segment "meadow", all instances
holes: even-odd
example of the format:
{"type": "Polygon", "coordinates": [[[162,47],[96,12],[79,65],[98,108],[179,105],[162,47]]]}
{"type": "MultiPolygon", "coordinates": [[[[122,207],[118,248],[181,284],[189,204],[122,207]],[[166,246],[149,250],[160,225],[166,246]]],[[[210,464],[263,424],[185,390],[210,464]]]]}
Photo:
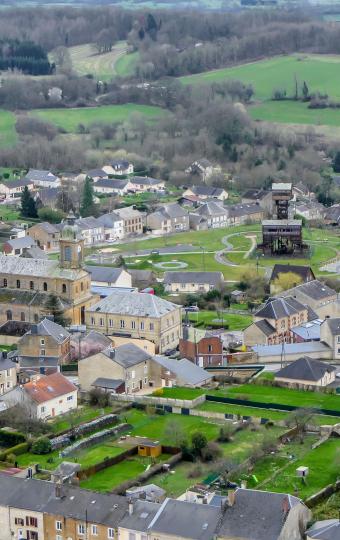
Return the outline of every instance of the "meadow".
{"type": "Polygon", "coordinates": [[[132,114],[139,114],[148,119],[153,120],[167,113],[158,107],[128,103],[123,105],[111,105],[99,107],[93,107],[66,109],[39,109],[33,110],[30,114],[48,122],[55,124],[59,128],[68,132],[78,132],[79,123],[86,127],[96,122],[101,123],[120,123],[124,121],[132,114]]]}
{"type": "Polygon", "coordinates": [[[301,53],[288,56],[280,56],[255,62],[179,78],[183,84],[190,84],[194,85],[221,82],[227,80],[238,80],[246,84],[251,84],[254,90],[255,105],[249,107],[249,113],[254,120],[293,124],[323,125],[336,127],[340,126],[340,110],[334,109],[308,109],[308,104],[289,100],[283,101],[270,101],[274,90],[285,90],[287,97],[293,97],[295,92],[295,78],[297,82],[300,96],[303,83],[306,82],[310,93],[317,92],[324,94],[335,100],[340,100],[340,56],[332,55],[314,55],[301,53]]]}
{"type": "Polygon", "coordinates": [[[17,139],[17,134],[15,128],[16,119],[15,114],[9,111],[0,110],[0,148],[8,147],[12,146],[16,143],[17,139]]]}

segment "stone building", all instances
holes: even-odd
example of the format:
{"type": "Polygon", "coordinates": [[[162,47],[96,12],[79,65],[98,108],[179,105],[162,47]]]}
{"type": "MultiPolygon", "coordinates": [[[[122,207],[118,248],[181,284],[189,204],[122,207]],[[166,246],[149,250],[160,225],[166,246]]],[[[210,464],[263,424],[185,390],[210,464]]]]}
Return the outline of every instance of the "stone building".
{"type": "Polygon", "coordinates": [[[70,215],[63,226],[59,240],[60,252],[60,260],[30,259],[14,256],[8,257],[0,254],[0,323],[12,320],[36,323],[47,314],[45,305],[49,295],[55,295],[58,299],[65,316],[74,324],[85,324],[85,309],[98,299],[91,294],[91,276],[83,267],[83,260],[84,242],[75,223],[75,217],[70,215]]]}
{"type": "Polygon", "coordinates": [[[146,339],[155,343],[156,351],[161,353],[178,346],[181,335],[181,306],[175,304],[151,294],[132,292],[114,292],[108,297],[89,307],[86,311],[86,324],[89,329],[96,330],[107,335],[146,339]]]}

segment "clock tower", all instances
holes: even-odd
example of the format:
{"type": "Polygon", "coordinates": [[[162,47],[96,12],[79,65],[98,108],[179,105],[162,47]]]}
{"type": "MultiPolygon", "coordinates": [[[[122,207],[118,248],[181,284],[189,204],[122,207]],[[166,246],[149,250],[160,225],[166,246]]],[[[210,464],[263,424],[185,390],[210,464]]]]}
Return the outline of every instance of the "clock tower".
{"type": "Polygon", "coordinates": [[[66,222],[62,228],[59,242],[60,246],[60,264],[62,268],[69,269],[82,269],[84,253],[84,241],[75,222],[76,218],[72,212],[66,217],[66,222]]]}

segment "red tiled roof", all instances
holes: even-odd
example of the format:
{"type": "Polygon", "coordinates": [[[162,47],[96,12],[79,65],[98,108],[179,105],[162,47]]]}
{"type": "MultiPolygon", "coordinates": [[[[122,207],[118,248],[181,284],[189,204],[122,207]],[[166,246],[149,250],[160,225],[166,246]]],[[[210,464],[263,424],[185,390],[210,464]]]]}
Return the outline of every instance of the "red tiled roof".
{"type": "Polygon", "coordinates": [[[47,376],[41,377],[39,380],[30,382],[24,385],[24,388],[33,400],[39,403],[45,402],[57,397],[70,393],[77,390],[76,386],[60,373],[58,372],[47,376]]]}

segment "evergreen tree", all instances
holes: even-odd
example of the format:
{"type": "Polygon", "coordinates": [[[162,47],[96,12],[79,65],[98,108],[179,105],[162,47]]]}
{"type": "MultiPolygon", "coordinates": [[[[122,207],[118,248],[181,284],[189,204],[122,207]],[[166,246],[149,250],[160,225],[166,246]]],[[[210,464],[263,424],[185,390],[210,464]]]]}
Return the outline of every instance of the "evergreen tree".
{"type": "Polygon", "coordinates": [[[23,217],[32,218],[37,218],[37,211],[36,204],[30,192],[29,191],[27,186],[25,186],[23,193],[22,191],[21,200],[21,214],[23,217]]]}
{"type": "Polygon", "coordinates": [[[94,201],[94,192],[92,183],[89,177],[86,177],[83,190],[81,206],[80,211],[82,217],[86,217],[94,215],[96,211],[94,201]]]}
{"type": "Polygon", "coordinates": [[[338,151],[335,155],[333,162],[333,166],[334,172],[339,173],[340,171],[340,151],[338,151]]]}
{"type": "Polygon", "coordinates": [[[307,85],[305,81],[304,82],[302,88],[303,99],[306,101],[309,99],[309,90],[307,85]]]}
{"type": "Polygon", "coordinates": [[[51,293],[48,296],[44,304],[44,310],[47,315],[53,315],[54,322],[62,326],[67,326],[70,322],[70,320],[64,317],[64,309],[61,301],[55,294],[51,293]]]}

